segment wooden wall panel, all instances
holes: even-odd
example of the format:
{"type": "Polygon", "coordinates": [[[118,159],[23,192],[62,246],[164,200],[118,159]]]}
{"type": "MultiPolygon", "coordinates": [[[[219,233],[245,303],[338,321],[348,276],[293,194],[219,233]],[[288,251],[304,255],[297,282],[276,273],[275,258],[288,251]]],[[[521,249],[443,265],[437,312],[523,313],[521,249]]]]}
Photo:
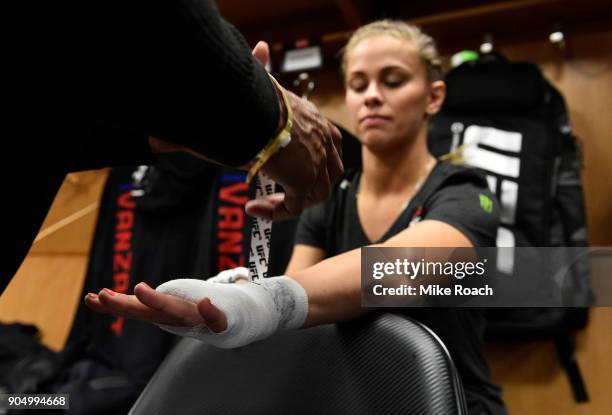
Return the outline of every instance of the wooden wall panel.
{"type": "Polygon", "coordinates": [[[42,335],[41,342],[53,350],[60,350],[64,345],[70,330],[78,302],[81,301],[81,292],[87,265],[87,256],[39,255],[31,254],[26,259],[0,299],[0,321],[4,323],[19,322],[37,325],[42,335]]]}
{"type": "Polygon", "coordinates": [[[511,344],[488,344],[488,358],[493,378],[503,387],[505,400],[512,414],[524,414],[551,413],[559,415],[574,414],[593,414],[612,415],[612,397],[609,391],[610,387],[609,376],[612,371],[612,308],[597,308],[592,310],[591,320],[587,328],[577,335],[577,358],[590,398],[590,402],[578,404],[574,400],[568,379],[558,361],[553,341],[545,341],[511,344]]]}
{"type": "Polygon", "coordinates": [[[108,170],[100,170],[69,174],[58,193],[41,229],[45,230],[66,218],[88,207],[95,207],[85,215],[34,244],[24,262],[0,299],[0,322],[22,322],[36,325],[41,332],[43,344],[55,350],[60,350],[64,345],[70,330],[78,302],[82,300],[81,293],[87,266],[89,252],[97,215],[95,204],[99,201],[108,170]]]}
{"type": "Polygon", "coordinates": [[[78,254],[85,255],[89,254],[91,237],[97,216],[97,204],[107,176],[107,170],[96,170],[69,174],[62,185],[41,228],[43,232],[50,227],[70,216],[84,211],[88,213],[73,222],[35,243],[31,249],[31,253],[40,254],[78,254]]]}

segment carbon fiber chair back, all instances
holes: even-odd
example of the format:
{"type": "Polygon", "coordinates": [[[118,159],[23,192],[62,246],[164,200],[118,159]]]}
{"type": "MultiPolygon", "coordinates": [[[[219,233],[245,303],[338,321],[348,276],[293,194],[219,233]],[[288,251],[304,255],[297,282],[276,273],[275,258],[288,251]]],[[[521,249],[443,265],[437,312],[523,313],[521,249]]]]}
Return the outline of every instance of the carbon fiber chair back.
{"type": "Polygon", "coordinates": [[[265,340],[239,349],[223,350],[208,346],[191,339],[183,339],[163,362],[131,410],[129,415],[280,414],[446,414],[467,414],[463,389],[451,358],[442,342],[424,325],[400,315],[384,313],[368,315],[350,322],[294,331],[285,331],[265,340]]]}

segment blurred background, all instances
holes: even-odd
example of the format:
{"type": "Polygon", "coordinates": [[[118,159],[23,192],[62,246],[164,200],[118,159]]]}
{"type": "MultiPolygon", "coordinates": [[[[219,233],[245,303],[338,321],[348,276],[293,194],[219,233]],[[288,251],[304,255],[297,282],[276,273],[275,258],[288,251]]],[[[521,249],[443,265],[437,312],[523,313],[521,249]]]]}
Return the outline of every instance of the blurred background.
{"type": "MultiPolygon", "coordinates": [[[[251,46],[263,39],[271,45],[271,68],[282,84],[311,99],[327,118],[348,129],[337,53],[355,28],[376,19],[386,17],[405,20],[418,25],[437,40],[448,70],[451,66],[451,57],[460,50],[486,51],[489,47],[512,61],[534,62],[565,98],[574,134],[578,138],[583,158],[582,179],[591,246],[612,246],[612,42],[612,5],[609,0],[524,0],[496,1],[440,0],[436,1],[348,0],[261,0],[254,2],[235,0],[218,0],[217,4],[223,16],[244,34],[251,46]],[[283,65],[295,65],[294,70],[284,71],[283,65]]],[[[109,170],[69,173],[27,258],[0,301],[0,321],[34,324],[40,331],[42,344],[55,351],[62,350],[66,344],[82,295],[102,193],[109,170]]],[[[589,402],[577,403],[557,354],[554,340],[525,341],[516,343],[489,343],[488,356],[494,380],[501,385],[511,413],[612,414],[609,375],[612,371],[612,308],[596,308],[591,311],[588,325],[576,334],[576,355],[589,395],[589,402]]]]}

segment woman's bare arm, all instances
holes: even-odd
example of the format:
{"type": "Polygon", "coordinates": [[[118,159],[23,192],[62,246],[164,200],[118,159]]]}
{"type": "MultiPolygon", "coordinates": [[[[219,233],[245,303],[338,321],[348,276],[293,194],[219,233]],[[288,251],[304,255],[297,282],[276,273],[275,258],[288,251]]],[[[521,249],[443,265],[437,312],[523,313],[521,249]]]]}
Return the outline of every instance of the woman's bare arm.
{"type": "MultiPolygon", "coordinates": [[[[364,313],[368,310],[361,307],[361,266],[360,249],[355,250],[324,260],[313,266],[299,270],[299,265],[291,266],[286,275],[294,279],[304,287],[308,297],[308,313],[304,326],[311,326],[345,320],[364,313]]],[[[207,324],[214,331],[223,331],[227,326],[226,316],[207,298],[200,301],[196,307],[190,306],[185,300],[157,292],[144,284],[138,284],[135,289],[136,296],[114,293],[104,288],[98,295],[92,293],[86,297],[86,304],[97,311],[139,319],[155,323],[175,325],[207,324]]],[[[376,246],[385,247],[471,247],[472,245],[466,236],[455,228],[441,221],[426,220],[397,234],[384,243],[376,246]]],[[[314,251],[309,251],[311,260],[316,256],[314,251]]]]}
{"type": "Polygon", "coordinates": [[[285,272],[285,274],[290,274],[310,267],[322,261],[325,257],[325,252],[319,248],[307,245],[297,244],[294,248],[293,252],[285,272]]]}
{"type": "MultiPolygon", "coordinates": [[[[295,271],[288,270],[287,275],[300,283],[305,289],[308,294],[309,302],[309,311],[305,325],[310,326],[345,320],[367,312],[361,306],[361,273],[360,248],[332,257],[306,269],[295,271]]],[[[441,221],[426,220],[399,233],[382,244],[375,246],[386,247],[472,247],[471,243],[465,235],[455,228],[441,221]]]]}

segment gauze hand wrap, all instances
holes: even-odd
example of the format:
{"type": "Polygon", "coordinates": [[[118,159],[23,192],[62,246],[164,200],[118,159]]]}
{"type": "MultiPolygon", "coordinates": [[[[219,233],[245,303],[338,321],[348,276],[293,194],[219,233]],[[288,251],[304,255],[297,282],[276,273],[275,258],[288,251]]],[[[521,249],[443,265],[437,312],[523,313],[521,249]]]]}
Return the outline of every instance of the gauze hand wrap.
{"type": "Polygon", "coordinates": [[[157,291],[184,299],[196,303],[206,297],[226,315],[228,326],[223,332],[214,333],[204,325],[186,327],[159,325],[162,329],[181,336],[191,337],[220,348],[235,348],[266,338],[280,328],[296,329],[303,325],[308,311],[308,302],[307,295],[303,287],[293,279],[283,276],[263,279],[258,283],[227,284],[193,279],[183,279],[171,280],[157,287],[157,291]]]}
{"type": "Polygon", "coordinates": [[[223,283],[229,284],[230,283],[235,283],[238,279],[243,279],[246,281],[250,281],[249,274],[249,270],[244,267],[236,267],[238,268],[228,269],[221,272],[214,277],[212,277],[207,280],[208,282],[223,283]]]}

